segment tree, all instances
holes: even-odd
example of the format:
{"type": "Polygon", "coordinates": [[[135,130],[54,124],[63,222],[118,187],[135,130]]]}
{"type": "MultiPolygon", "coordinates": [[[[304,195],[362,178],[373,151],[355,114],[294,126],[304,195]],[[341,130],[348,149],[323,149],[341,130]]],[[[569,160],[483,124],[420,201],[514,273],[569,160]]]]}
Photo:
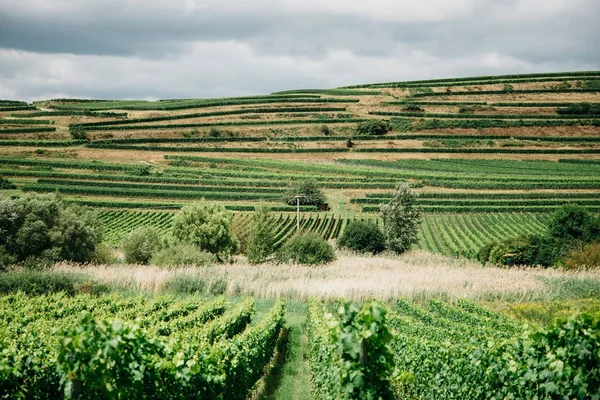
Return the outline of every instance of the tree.
{"type": "Polygon", "coordinates": [[[404,183],[399,183],[389,203],[381,206],[381,213],[383,221],[384,233],[388,249],[400,254],[410,250],[412,245],[417,243],[417,234],[420,222],[421,214],[416,205],[416,197],[408,185],[404,183]]]}
{"type": "Polygon", "coordinates": [[[318,187],[315,181],[301,181],[287,190],[284,195],[285,202],[289,205],[296,205],[297,203],[296,196],[299,196],[299,205],[313,205],[319,207],[323,206],[326,201],[326,197],[318,187]]]}
{"type": "Polygon", "coordinates": [[[591,213],[581,206],[573,205],[567,205],[562,207],[553,213],[548,224],[548,232],[551,237],[568,242],[576,240],[586,243],[590,242],[595,239],[599,238],[600,234],[600,221],[591,213]]]}
{"type": "Polygon", "coordinates": [[[133,263],[147,264],[157,251],[158,252],[162,248],[160,231],[153,227],[142,227],[128,233],[123,239],[122,244],[126,262],[133,263]]]}
{"type": "Polygon", "coordinates": [[[266,208],[260,208],[253,216],[252,220],[250,237],[247,254],[249,264],[259,264],[265,262],[269,256],[273,253],[275,244],[275,239],[274,220],[266,208]]]}
{"type": "Polygon", "coordinates": [[[177,239],[183,243],[192,244],[197,246],[201,249],[216,255],[221,262],[235,252],[238,246],[236,237],[232,233],[232,229],[233,213],[226,210],[223,206],[216,203],[208,202],[203,201],[184,206],[177,215],[173,218],[173,234],[177,239]]]}
{"type": "Polygon", "coordinates": [[[0,201],[0,263],[4,264],[27,261],[27,265],[41,265],[63,260],[69,260],[77,262],[86,262],[92,259],[97,245],[101,240],[102,228],[94,214],[83,208],[65,204],[56,194],[47,194],[43,195],[31,194],[17,199],[0,201]]]}
{"type": "Polygon", "coordinates": [[[372,222],[360,221],[352,221],[345,229],[341,237],[338,241],[338,245],[341,247],[346,247],[352,250],[360,252],[366,252],[374,254],[377,254],[385,250],[385,238],[380,228],[372,222]]]}

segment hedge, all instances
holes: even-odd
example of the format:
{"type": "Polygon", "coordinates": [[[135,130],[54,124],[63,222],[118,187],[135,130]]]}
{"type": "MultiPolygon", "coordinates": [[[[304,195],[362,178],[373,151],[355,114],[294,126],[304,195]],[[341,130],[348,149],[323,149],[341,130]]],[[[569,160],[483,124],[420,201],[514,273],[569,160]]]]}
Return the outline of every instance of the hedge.
{"type": "Polygon", "coordinates": [[[582,114],[571,115],[569,114],[561,115],[536,115],[514,114],[507,114],[503,115],[497,114],[454,114],[432,113],[397,112],[375,111],[370,111],[369,115],[386,116],[395,116],[419,118],[438,118],[461,119],[495,119],[499,120],[510,119],[526,120],[529,119],[552,120],[575,119],[597,119],[599,115],[591,114],[586,115],[582,114]]]}

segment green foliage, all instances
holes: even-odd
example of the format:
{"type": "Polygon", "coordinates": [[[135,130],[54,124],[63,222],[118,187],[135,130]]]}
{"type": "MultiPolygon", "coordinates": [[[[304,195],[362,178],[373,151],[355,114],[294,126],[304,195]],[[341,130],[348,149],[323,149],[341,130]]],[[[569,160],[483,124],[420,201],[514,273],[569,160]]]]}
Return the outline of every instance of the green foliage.
{"type": "Polygon", "coordinates": [[[86,262],[92,259],[96,246],[100,242],[102,229],[96,220],[94,215],[79,207],[66,205],[59,197],[52,195],[29,195],[13,200],[6,200],[0,201],[0,245],[3,249],[4,260],[10,255],[17,262],[27,261],[27,265],[48,264],[61,260],[69,260],[79,262],[86,262]]]}
{"type": "Polygon", "coordinates": [[[329,136],[331,133],[329,127],[326,125],[321,125],[320,130],[321,134],[325,136],[329,136]]]}
{"type": "Polygon", "coordinates": [[[87,140],[86,132],[84,128],[76,126],[72,126],[71,128],[70,126],[69,132],[72,138],[76,140],[87,140]]]}
{"type": "Polygon", "coordinates": [[[600,219],[580,206],[572,205],[566,205],[553,213],[548,224],[549,235],[554,238],[558,239],[562,241],[571,242],[575,240],[581,241],[587,243],[595,239],[600,238],[600,219]]]}
{"type": "Polygon", "coordinates": [[[384,232],[387,248],[397,253],[401,254],[411,249],[412,245],[418,242],[417,236],[421,215],[416,203],[416,197],[408,185],[404,183],[399,183],[389,203],[385,204],[380,207],[383,221],[384,232]]]}
{"type": "Polygon", "coordinates": [[[563,115],[568,115],[572,114],[579,115],[600,115],[600,104],[594,103],[575,103],[563,108],[557,108],[556,113],[563,115]]]}
{"type": "Polygon", "coordinates": [[[206,266],[214,264],[217,261],[215,255],[199,249],[196,245],[182,244],[164,248],[154,253],[149,264],[163,266],[181,266],[185,265],[206,266]]]}
{"type": "Polygon", "coordinates": [[[386,247],[385,238],[379,226],[371,222],[359,221],[354,221],[347,225],[338,241],[338,245],[341,247],[346,247],[355,251],[377,254],[385,250],[386,247]]]}
{"type": "Polygon", "coordinates": [[[147,264],[156,252],[157,253],[162,247],[162,234],[155,228],[150,226],[148,227],[140,227],[129,233],[123,238],[122,244],[122,248],[125,255],[125,261],[128,263],[132,263],[147,264]]]}
{"type": "Polygon", "coordinates": [[[0,177],[0,189],[5,189],[3,190],[10,189],[14,189],[17,187],[7,179],[1,176],[0,177]]]}
{"type": "Polygon", "coordinates": [[[326,197],[318,187],[316,182],[311,180],[301,181],[290,187],[284,194],[284,201],[289,205],[296,205],[297,203],[296,196],[299,196],[299,205],[312,205],[318,207],[322,207],[326,202],[326,197]]]}
{"type": "Polygon", "coordinates": [[[76,292],[77,285],[83,282],[83,278],[77,275],[66,273],[25,270],[19,270],[0,273],[0,294],[16,293],[20,291],[29,295],[38,295],[62,292],[73,296],[76,292]]]}
{"type": "Polygon", "coordinates": [[[234,254],[238,246],[236,237],[232,234],[232,229],[233,213],[225,209],[222,205],[205,201],[198,203],[194,203],[184,206],[180,211],[173,219],[172,231],[174,236],[183,243],[190,244],[197,246],[202,250],[206,251],[213,254],[221,261],[234,254]]]}
{"type": "Polygon", "coordinates": [[[319,235],[314,233],[300,233],[295,235],[286,242],[276,254],[276,259],[282,263],[292,263],[312,265],[317,265],[329,263],[335,259],[335,255],[332,246],[319,235]]]}
{"type": "Polygon", "coordinates": [[[571,251],[565,258],[563,262],[564,268],[572,270],[589,269],[600,269],[600,242],[594,242],[581,246],[577,246],[571,250],[571,251]]]}
{"type": "Polygon", "coordinates": [[[323,306],[314,300],[309,300],[308,321],[313,392],[314,397],[320,399],[370,399],[395,399],[390,387],[390,380],[395,373],[393,356],[389,344],[392,339],[392,333],[386,324],[386,307],[377,302],[366,303],[361,307],[356,304],[347,303],[339,308],[336,316],[324,313],[323,306]]]}
{"type": "Polygon", "coordinates": [[[251,264],[260,264],[265,262],[270,255],[274,252],[275,240],[275,221],[267,209],[261,208],[255,212],[252,218],[250,236],[247,253],[248,261],[251,264]]]}
{"type": "Polygon", "coordinates": [[[386,121],[382,120],[368,120],[358,124],[356,131],[357,135],[383,135],[387,133],[391,128],[390,124],[386,121]]]}
{"type": "Polygon", "coordinates": [[[143,331],[135,325],[131,326],[123,324],[121,320],[115,320],[111,323],[107,321],[96,321],[88,312],[80,316],[79,325],[62,331],[57,360],[61,376],[61,384],[66,398],[89,399],[107,399],[140,398],[140,394],[150,394],[161,389],[159,375],[153,364],[154,358],[164,353],[163,344],[155,340],[147,338],[143,331]]]}

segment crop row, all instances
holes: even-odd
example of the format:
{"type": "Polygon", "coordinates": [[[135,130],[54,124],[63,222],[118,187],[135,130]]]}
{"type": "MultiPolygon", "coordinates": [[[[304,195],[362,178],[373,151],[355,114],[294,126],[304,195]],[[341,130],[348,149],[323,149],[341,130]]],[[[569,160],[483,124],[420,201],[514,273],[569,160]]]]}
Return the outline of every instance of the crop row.
{"type": "Polygon", "coordinates": [[[24,191],[42,192],[56,192],[70,194],[100,196],[134,197],[155,198],[192,199],[198,200],[202,199],[240,201],[273,200],[278,200],[281,198],[280,194],[264,193],[239,193],[238,191],[232,192],[210,192],[201,190],[197,191],[185,190],[154,190],[147,189],[142,185],[128,185],[125,187],[118,187],[113,184],[109,186],[104,185],[99,187],[61,184],[63,185],[29,184],[20,188],[24,191]]]}
{"type": "Polygon", "coordinates": [[[30,133],[51,132],[55,132],[57,128],[53,127],[29,127],[25,128],[14,128],[0,129],[0,134],[25,134],[30,133]]]}
{"type": "Polygon", "coordinates": [[[254,136],[226,137],[173,138],[141,138],[107,139],[97,140],[92,143],[96,146],[134,144],[184,143],[225,143],[266,142],[270,143],[287,142],[319,142],[346,141],[349,137],[353,140],[359,141],[380,141],[403,140],[448,140],[452,139],[461,140],[508,140],[512,139],[519,140],[525,140],[545,142],[595,142],[600,140],[600,137],[594,136],[547,136],[543,137],[537,136],[493,135],[470,135],[448,134],[420,134],[416,133],[405,135],[393,135],[371,136],[362,135],[344,136],[335,135],[329,136],[285,136],[273,138],[254,136]]]}
{"type": "Polygon", "coordinates": [[[151,102],[100,102],[96,104],[92,103],[84,103],[76,105],[66,103],[62,104],[56,103],[51,106],[55,109],[62,110],[85,110],[92,111],[111,110],[115,109],[120,110],[173,110],[214,107],[253,104],[296,103],[312,103],[316,104],[339,103],[354,103],[359,102],[359,99],[346,98],[342,99],[334,98],[294,97],[265,97],[257,98],[221,100],[202,100],[151,102]]]}
{"type": "Polygon", "coordinates": [[[529,90],[496,90],[474,91],[437,92],[432,92],[416,93],[411,95],[411,98],[430,97],[450,96],[481,95],[489,95],[532,94],[541,94],[564,93],[596,93],[600,90],[591,88],[589,89],[584,88],[582,89],[551,89],[529,90]]]}
{"type": "Polygon", "coordinates": [[[0,112],[14,111],[29,110],[36,110],[36,107],[34,106],[25,105],[21,106],[9,105],[0,105],[0,112]]]}
{"type": "Polygon", "coordinates": [[[37,167],[73,169],[79,169],[105,171],[121,171],[131,173],[137,175],[145,175],[148,173],[149,167],[123,164],[109,164],[96,161],[67,161],[47,160],[37,159],[15,158],[0,158],[0,165],[28,166],[37,167]]]}
{"type": "Polygon", "coordinates": [[[528,127],[551,127],[574,126],[600,126],[600,119],[574,120],[554,120],[550,119],[540,120],[519,120],[485,119],[450,120],[444,119],[421,119],[397,118],[393,117],[390,121],[396,130],[403,131],[419,130],[438,129],[472,129],[495,128],[528,127]]]}
{"type": "MultiPolygon", "coordinates": [[[[393,106],[406,106],[410,105],[425,106],[465,106],[478,105],[496,107],[533,107],[538,108],[549,107],[553,108],[560,107],[568,107],[579,103],[577,102],[469,102],[471,101],[463,102],[441,101],[392,101],[388,102],[382,102],[381,105],[386,106],[390,105],[393,106]]],[[[600,103],[587,103],[585,104],[596,105],[600,104],[600,103]]]]}
{"type": "MultiPolygon", "coordinates": [[[[544,192],[538,193],[525,192],[513,193],[454,193],[434,193],[419,193],[418,200],[439,199],[509,199],[513,200],[530,199],[562,199],[566,200],[571,199],[596,199],[600,198],[600,193],[596,192],[560,192],[548,193],[544,192]]],[[[365,193],[365,199],[391,199],[391,193],[365,193]]],[[[361,203],[362,198],[357,198],[352,202],[361,203]]]]}
{"type": "Polygon", "coordinates": [[[47,125],[55,123],[53,122],[55,121],[47,120],[38,120],[22,119],[18,119],[15,118],[11,119],[0,119],[0,125],[8,125],[6,124],[15,125],[47,125]]]}
{"type": "Polygon", "coordinates": [[[543,78],[561,78],[561,80],[570,79],[579,79],[600,76],[600,71],[579,71],[577,72],[540,73],[528,74],[516,74],[508,75],[486,76],[455,78],[434,79],[428,80],[421,80],[398,82],[391,82],[371,84],[346,86],[339,89],[365,88],[376,87],[380,85],[384,85],[407,84],[412,85],[445,83],[466,82],[485,82],[512,79],[521,80],[543,78]]]}
{"type": "Polygon", "coordinates": [[[352,148],[342,147],[320,148],[299,148],[295,147],[281,148],[245,147],[235,147],[165,146],[144,146],[126,145],[103,143],[92,143],[87,146],[91,148],[125,150],[176,152],[229,153],[333,153],[361,152],[376,153],[451,153],[488,154],[600,154],[600,149],[591,148],[579,149],[528,149],[492,148],[376,148],[352,148]]]}
{"type": "MultiPolygon", "coordinates": [[[[133,130],[150,130],[169,129],[192,128],[208,127],[229,126],[249,126],[272,125],[286,125],[309,124],[329,124],[352,123],[356,123],[365,121],[365,119],[357,119],[353,118],[341,119],[336,119],[331,118],[327,119],[311,119],[289,120],[274,120],[252,121],[220,121],[201,123],[173,124],[159,125],[135,125],[131,126],[127,125],[123,126],[119,125],[114,126],[105,124],[97,126],[86,126],[85,131],[104,130],[118,131],[133,130]]],[[[71,127],[77,127],[77,125],[71,125],[71,127]]]]}
{"type": "Polygon", "coordinates": [[[107,121],[85,123],[71,124],[72,127],[86,127],[99,126],[120,125],[142,123],[197,118],[232,115],[249,114],[284,113],[287,112],[341,112],[346,111],[346,107],[284,107],[282,108],[259,108],[210,112],[175,115],[170,115],[161,117],[139,118],[123,120],[107,121]]]}
{"type": "Polygon", "coordinates": [[[12,117],[25,118],[45,117],[64,116],[85,116],[99,118],[125,118],[129,115],[125,112],[95,112],[84,110],[53,110],[49,111],[42,111],[27,113],[16,113],[11,115],[12,117]]]}
{"type": "Polygon", "coordinates": [[[565,120],[570,119],[587,120],[599,118],[594,114],[585,115],[581,114],[576,114],[572,115],[568,114],[564,115],[545,115],[509,114],[456,114],[444,113],[402,112],[376,111],[370,111],[368,114],[380,116],[394,116],[418,118],[467,119],[486,119],[505,120],[509,119],[526,120],[565,120]]]}
{"type": "Polygon", "coordinates": [[[36,147],[68,147],[82,145],[88,142],[84,140],[0,140],[0,146],[13,146],[36,147]]]}

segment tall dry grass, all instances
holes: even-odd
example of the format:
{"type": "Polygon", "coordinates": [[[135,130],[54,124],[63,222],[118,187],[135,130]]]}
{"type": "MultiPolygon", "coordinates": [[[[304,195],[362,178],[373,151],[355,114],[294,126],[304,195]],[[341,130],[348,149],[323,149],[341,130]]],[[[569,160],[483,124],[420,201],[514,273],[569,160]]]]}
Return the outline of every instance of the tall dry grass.
{"type": "Polygon", "coordinates": [[[374,298],[389,300],[400,296],[415,299],[426,299],[432,297],[444,297],[450,300],[463,297],[477,299],[506,298],[528,300],[539,298],[552,298],[553,287],[546,283],[551,280],[588,279],[600,282],[600,272],[570,272],[552,269],[483,267],[466,259],[455,259],[420,251],[415,251],[399,257],[392,256],[364,257],[343,253],[337,261],[325,266],[282,265],[266,264],[256,266],[240,263],[202,267],[189,266],[171,269],[153,266],[129,265],[78,265],[66,263],[56,264],[54,270],[81,273],[101,282],[125,289],[158,292],[163,291],[168,283],[174,279],[200,279],[209,287],[219,281],[225,281],[227,285],[226,294],[236,296],[251,296],[259,298],[274,298],[281,297],[300,300],[310,297],[356,299],[374,298]]]}

